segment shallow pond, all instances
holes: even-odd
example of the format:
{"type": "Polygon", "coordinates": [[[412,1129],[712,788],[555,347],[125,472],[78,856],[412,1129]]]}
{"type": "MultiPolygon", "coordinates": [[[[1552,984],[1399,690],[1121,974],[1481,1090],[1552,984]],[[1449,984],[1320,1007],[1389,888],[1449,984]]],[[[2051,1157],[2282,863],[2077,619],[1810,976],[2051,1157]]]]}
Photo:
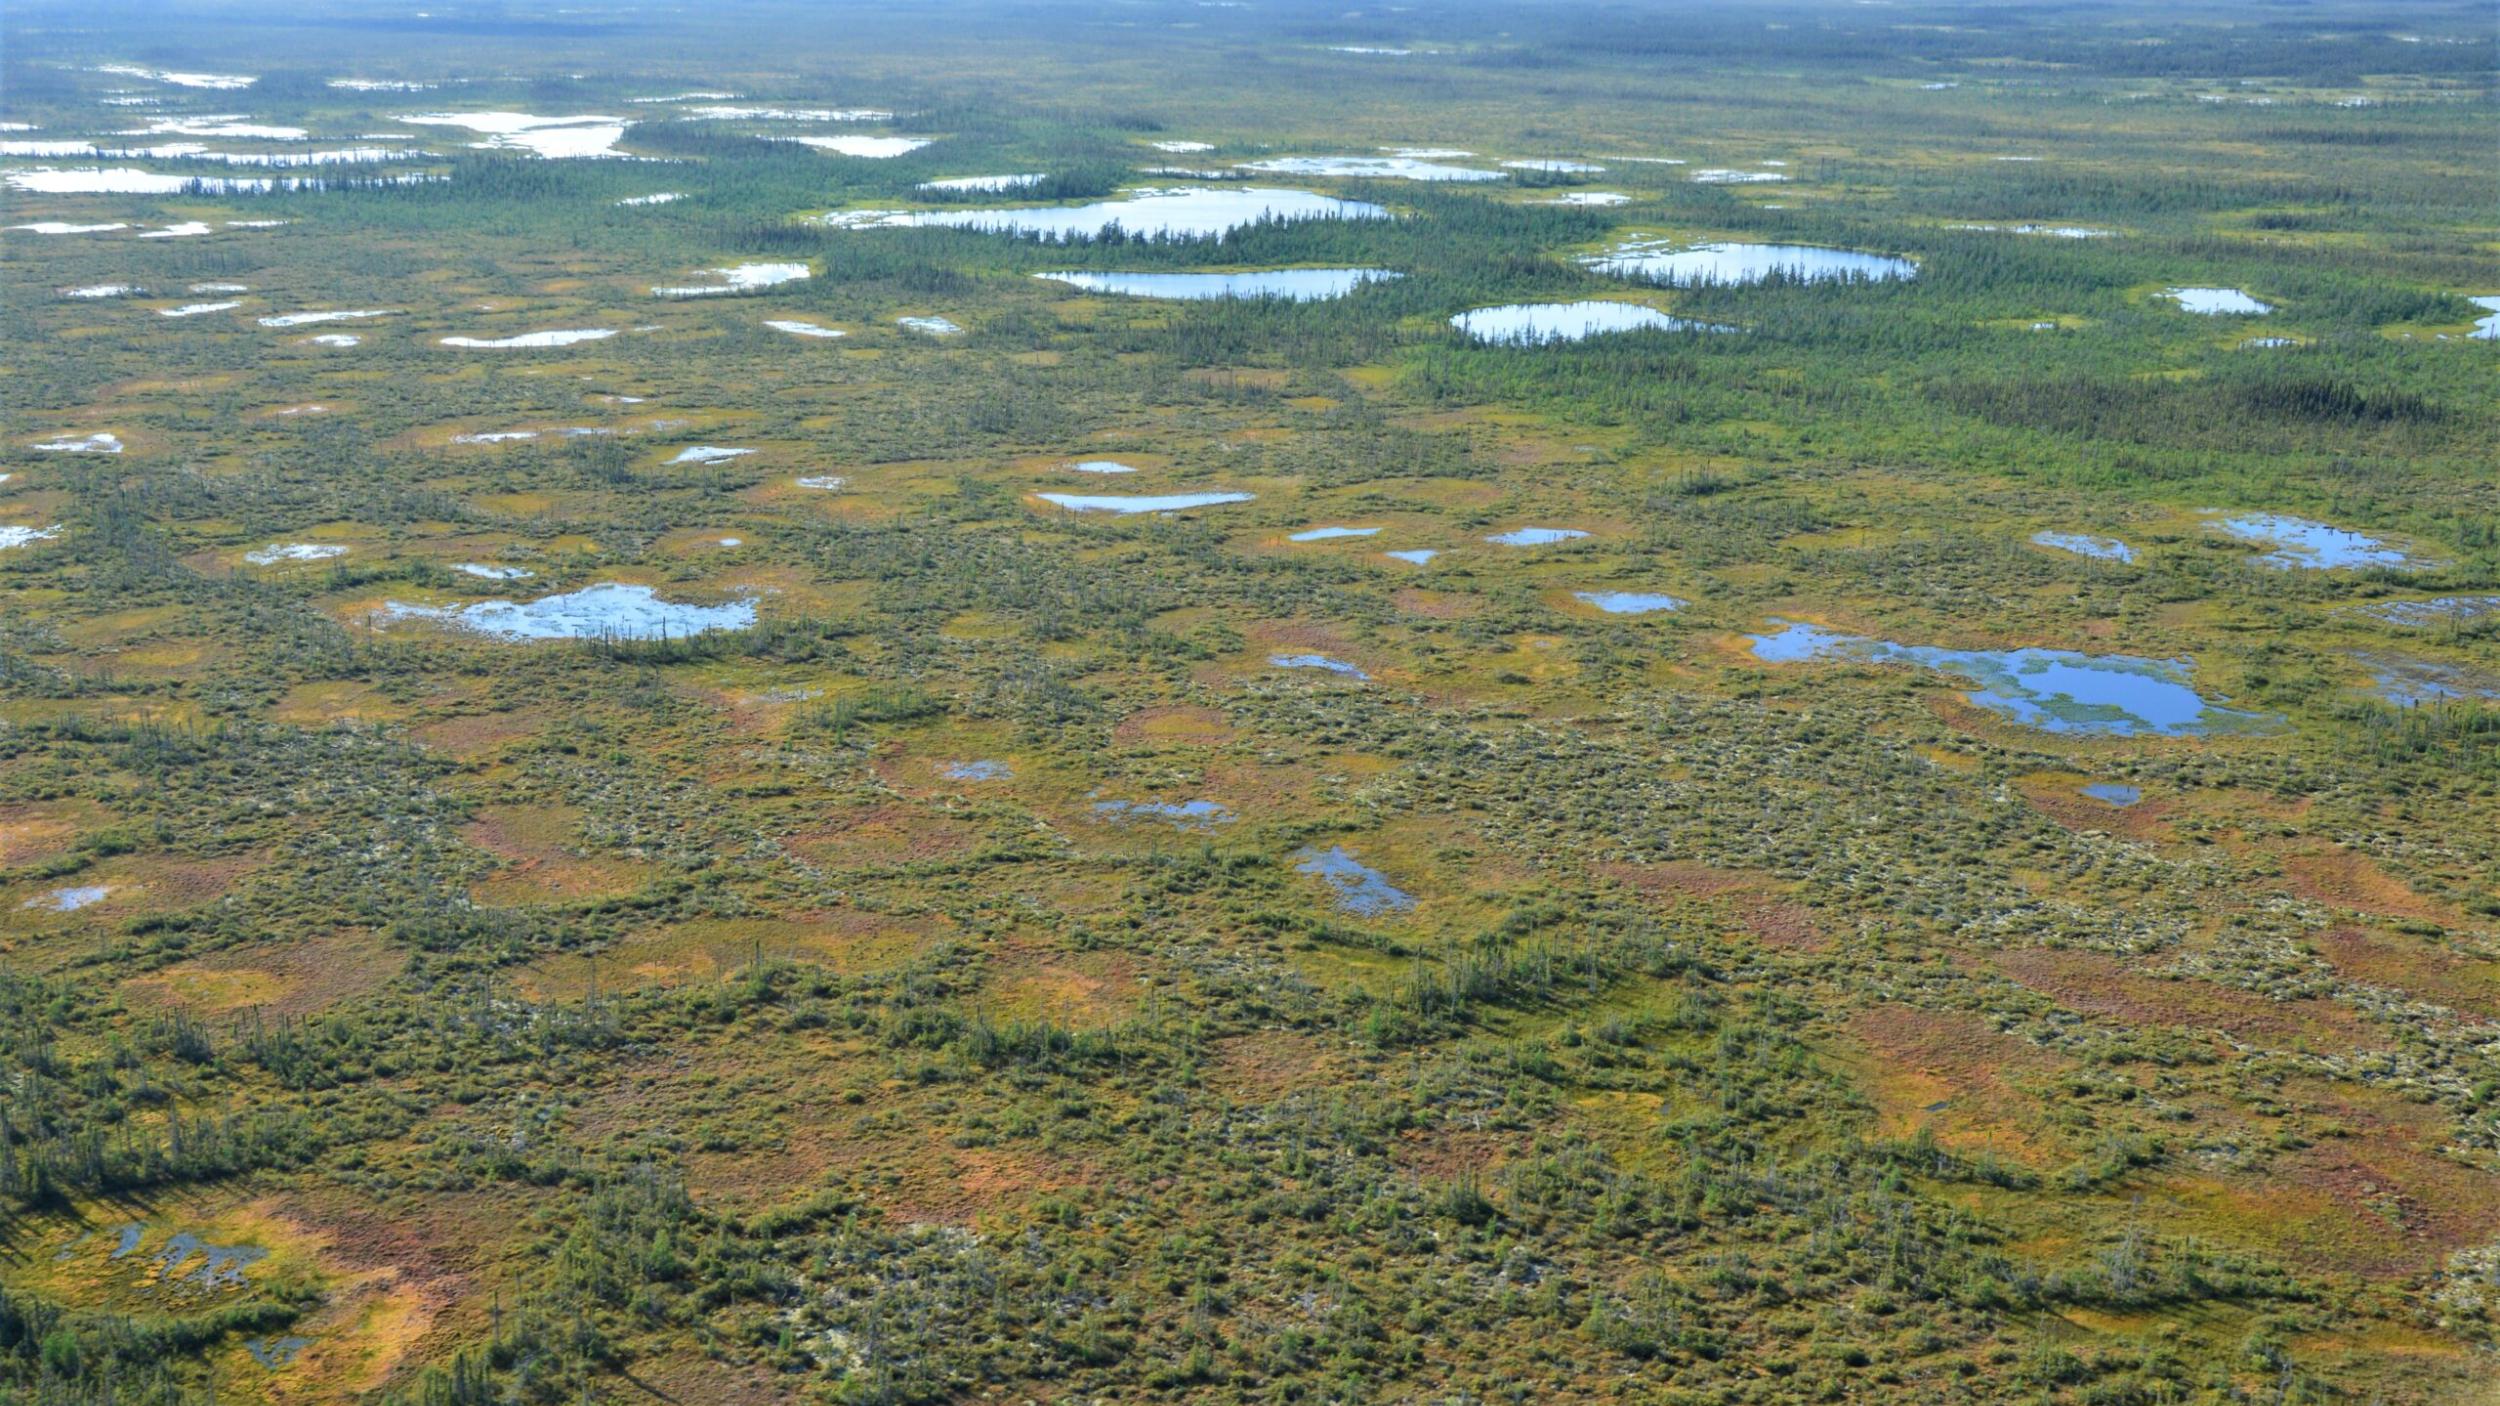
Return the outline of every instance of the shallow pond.
{"type": "Polygon", "coordinates": [[[1580,591],[1573,594],[1576,599],[1608,614],[1635,615],[1677,610],[1689,603],[1679,598],[1660,593],[1617,591],[1580,591]]]}
{"type": "Polygon", "coordinates": [[[946,763],[940,767],[940,774],[948,779],[963,781],[985,781],[1009,778],[1013,774],[1007,763],[991,760],[973,760],[946,763]]]}
{"type": "Polygon", "coordinates": [[[2469,334],[2470,338],[2481,340],[2500,340],[2500,295],[2471,297],[2469,301],[2476,307],[2486,310],[2490,315],[2477,319],[2474,330],[2469,334]]]}
{"type": "Polygon", "coordinates": [[[109,895],[108,886],[82,886],[58,889],[25,901],[20,907],[60,912],[74,911],[100,901],[109,895]]]}
{"type": "MultiPolygon", "coordinates": [[[[20,548],[36,542],[57,538],[61,529],[59,524],[50,527],[40,528],[28,525],[12,525],[0,526],[0,550],[20,548]]],[[[12,475],[0,475],[0,481],[4,481],[12,475]]]]}
{"type": "Polygon", "coordinates": [[[904,316],[897,319],[898,325],[907,330],[935,337],[962,335],[964,329],[944,316],[931,315],[927,316],[904,316]]]}
{"type": "Polygon", "coordinates": [[[2428,628],[2444,624],[2465,623],[2500,615],[2500,595],[2452,596],[2419,601],[2390,601],[2367,607],[2365,613],[2386,623],[2409,628],[2428,628]]]}
{"type": "Polygon", "coordinates": [[[478,578],[492,580],[510,580],[527,579],[535,576],[532,571],[519,567],[477,563],[462,563],[454,568],[460,572],[478,578]]]}
{"type": "Polygon", "coordinates": [[[368,319],[393,315],[403,310],[394,309],[365,309],[361,310],[325,310],[266,316],[256,319],[259,325],[267,328],[280,329],[339,321],[368,319]]]}
{"type": "Polygon", "coordinates": [[[1806,623],[1773,620],[1774,632],[1750,639],[1755,657],[1775,663],[1828,659],[1915,665],[1961,676],[1976,685],[1968,695],[1972,702],[2030,726],[2061,733],[2191,735],[2248,730],[2271,721],[2257,714],[2220,707],[2203,699],[2187,684],[2192,668],[2184,662],[2039,649],[1989,651],[1903,645],[1828,631],[1806,623]]]}
{"type": "Polygon", "coordinates": [[[333,544],[287,543],[273,543],[246,553],[243,559],[253,565],[271,565],[283,562],[301,562],[333,559],[345,555],[349,550],[346,546],[333,544]]]}
{"type": "Polygon", "coordinates": [[[415,125],[459,127],[486,138],[470,145],[477,149],[523,151],[539,157],[555,159],[612,157],[629,124],[629,119],[597,115],[550,117],[515,111],[445,112],[405,115],[394,119],[415,125]]]}
{"type": "Polygon", "coordinates": [[[186,1231],[171,1236],[157,1256],[156,1286],[179,1282],[202,1288],[239,1287],[245,1284],[248,1267],[268,1257],[267,1249],[251,1245],[217,1245],[186,1231]]]}
{"type": "Polygon", "coordinates": [[[1264,219],[1286,220],[1387,218],[1387,212],[1378,205],[1329,197],[1306,191],[1251,186],[1234,188],[1197,187],[1137,189],[1123,198],[1078,205],[978,210],[874,211],[832,216],[828,222],[847,227],[951,227],[1045,239],[1092,238],[1113,225],[1132,237],[1217,238],[1264,219]]]}
{"type": "Polygon", "coordinates": [[[1568,303],[1517,304],[1475,309],[1450,318],[1451,325],[1479,342],[1520,345],[1580,340],[1594,335],[1648,329],[1683,331],[1730,332],[1736,328],[1675,317],[1642,305],[1607,301],[1580,301],[1568,303]]]}
{"type": "Polygon", "coordinates": [[[1528,526],[1489,536],[1483,539],[1490,544],[1518,547],[1547,545],[1589,537],[1589,533],[1584,530],[1528,526]]]}
{"type": "Polygon", "coordinates": [[[1441,553],[1435,549],[1409,549],[1388,551],[1383,554],[1389,558],[1416,565],[1427,564],[1441,553]]]}
{"type": "Polygon", "coordinates": [[[792,335],[818,339],[833,339],[845,337],[847,333],[840,329],[830,328],[808,321],[792,319],[768,319],[763,323],[766,327],[792,335]]]}
{"type": "Polygon", "coordinates": [[[1434,182],[1478,182],[1504,179],[1500,171],[1449,165],[1409,156],[1341,157],[1289,157],[1239,163],[1238,169],[1265,174],[1400,179],[1434,182]]]}
{"type": "Polygon", "coordinates": [[[1185,829],[1205,829],[1232,822],[1237,818],[1226,806],[1207,800],[1193,800],[1181,802],[1126,801],[1108,800],[1095,802],[1093,809],[1098,818],[1116,821],[1143,820],[1163,821],[1185,829]]]}
{"type": "Polygon", "coordinates": [[[1118,461],[1105,459],[1080,461],[1069,466],[1072,471],[1096,475],[1125,475],[1139,472],[1134,467],[1118,461]]]}
{"type": "Polygon", "coordinates": [[[2139,787],[2119,783],[2096,782],[2083,785],[2080,789],[2081,795],[2119,808],[2130,807],[2140,802],[2142,793],[2139,787]]]}
{"type": "Polygon", "coordinates": [[[448,347],[495,349],[531,349],[558,348],[607,338],[616,335],[616,329],[564,329],[533,332],[500,338],[478,338],[463,336],[453,336],[440,339],[440,344],[448,347]]]}
{"type": "Polygon", "coordinates": [[[2444,662],[2372,653],[2355,653],[2352,659],[2372,673],[2374,691],[2384,700],[2402,707],[2468,699],[2485,700],[2500,698],[2500,678],[2444,662]]]}
{"type": "Polygon", "coordinates": [[[1157,495],[1084,495],[1060,493],[1042,493],[1038,495],[1042,500],[1074,512],[1105,512],[1125,515],[1172,512],[1217,505],[1251,501],[1255,496],[1245,492],[1218,491],[1197,493],[1157,495]]]}
{"type": "Polygon", "coordinates": [[[2235,288],[2173,287],[2165,290],[2164,296],[2176,301],[2184,311],[2205,315],[2265,315],[2273,310],[2272,306],[2258,300],[2235,288]]]}
{"type": "Polygon", "coordinates": [[[124,448],[123,442],[112,432],[97,432],[85,436],[75,437],[62,437],[34,443],[31,448],[48,452],[121,454],[124,448]]]}
{"type": "Polygon", "coordinates": [[[926,192],[1001,192],[1027,188],[1048,179],[1045,173],[1017,173],[1011,174],[959,177],[919,182],[914,189],[926,192]]]}
{"type": "Polygon", "coordinates": [[[705,445],[688,446],[670,460],[669,464],[708,464],[722,462],[755,454],[756,450],[749,448],[735,448],[705,445]]]}
{"type": "Polygon", "coordinates": [[[1314,669],[1368,681],[1370,676],[1354,664],[1317,653],[1271,655],[1268,662],[1274,667],[1294,669],[1314,669]]]}
{"type": "Polygon", "coordinates": [[[258,1338],[246,1340],[246,1348],[257,1363],[273,1371],[290,1365],[301,1352],[312,1344],[312,1338],[289,1335],[272,1338],[258,1338]]]}
{"type": "Polygon", "coordinates": [[[1305,543],[1338,540],[1352,538],[1366,538],[1377,535],[1382,529],[1377,527],[1361,527],[1330,526],[1310,529],[1288,535],[1288,540],[1295,543],[1305,543]]]}
{"type": "Polygon", "coordinates": [[[2226,518],[2215,524],[2223,533],[2242,541],[2274,549],[2255,558],[2259,563],[2282,569],[2328,569],[2354,567],[2401,567],[2417,564],[2408,553],[2366,535],[2287,515],[2251,514],[2226,518]]]}
{"type": "Polygon", "coordinates": [[[1296,853],[1296,872],[1322,877],[1335,891],[1340,910],[1367,917],[1414,909],[1416,901],[1411,895],[1393,886],[1382,873],[1362,864],[1340,846],[1332,846],[1323,851],[1311,846],[1296,853]]]}
{"type": "Polygon", "coordinates": [[[2130,545],[2117,539],[2084,534],[2042,530],[2029,539],[2033,544],[2096,559],[2132,562],[2136,554],[2130,545]]]}
{"type": "Polygon", "coordinates": [[[1285,269],[1222,273],[1141,273],[1045,272],[1034,277],[1063,283],[1086,291],[1175,300],[1202,300],[1236,298],[1279,298],[1298,302],[1337,298],[1370,281],[1400,277],[1392,271],[1364,268],[1336,268],[1328,269],[1285,269]]]}
{"type": "Polygon", "coordinates": [[[653,286],[650,291],[655,296],[667,298],[689,298],[722,295],[778,285],[809,278],[812,272],[808,264],[801,262],[752,262],[704,270],[721,280],[716,284],[673,286],[653,286]]]}
{"type": "Polygon", "coordinates": [[[795,136],[787,139],[807,146],[845,156],[866,159],[892,159],[931,145],[934,139],[896,136],[868,136],[838,135],[834,136],[795,136]]]}
{"type": "Polygon", "coordinates": [[[1884,281],[1915,278],[1918,265],[1903,257],[1828,247],[1790,244],[1726,242],[1680,245],[1664,241],[1637,241],[1584,260],[1591,269],[1616,276],[1640,278],[1679,286],[1760,284],[1773,279],[1816,282],[1884,281]]]}
{"type": "Polygon", "coordinates": [[[609,583],[520,603],[501,599],[437,607],[388,602],[382,612],[390,618],[430,620],[509,641],[569,639],[643,640],[686,637],[718,630],[745,630],[756,624],[756,604],[750,599],[709,606],[663,601],[650,586],[609,583]]]}

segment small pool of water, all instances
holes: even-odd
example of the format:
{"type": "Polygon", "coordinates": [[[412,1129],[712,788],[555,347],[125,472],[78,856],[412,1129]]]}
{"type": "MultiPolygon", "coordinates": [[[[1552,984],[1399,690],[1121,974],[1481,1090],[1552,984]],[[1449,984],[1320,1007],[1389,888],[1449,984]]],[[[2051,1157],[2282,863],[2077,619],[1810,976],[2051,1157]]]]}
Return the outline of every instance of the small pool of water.
{"type": "Polygon", "coordinates": [[[2130,807],[2140,802],[2142,794],[2139,787],[2119,783],[2097,782],[2083,785],[2079,791],[2086,797],[2103,802],[2114,807],[2130,807]]]}
{"type": "Polygon", "coordinates": [[[678,286],[653,286],[650,291],[654,296],[676,299],[723,295],[784,284],[809,278],[812,273],[810,266],[802,262],[751,262],[703,270],[719,280],[715,283],[678,286]]]}
{"type": "Polygon", "coordinates": [[[1014,173],[1010,174],[971,176],[931,180],[918,183],[914,189],[926,192],[978,192],[995,193],[1028,188],[1048,179],[1046,173],[1014,173]]]}
{"type": "Polygon", "coordinates": [[[1527,526],[1488,536],[1484,540],[1491,544],[1516,547],[1547,545],[1589,537],[1591,533],[1576,529],[1527,526]]]}
{"type": "MultiPolygon", "coordinates": [[[[12,525],[0,526],[0,550],[22,548],[36,542],[56,539],[61,531],[59,524],[48,527],[37,527],[29,525],[12,525]]],[[[0,475],[0,482],[4,482],[14,475],[0,475]]]]}
{"type": "Polygon", "coordinates": [[[2273,311],[2272,306],[2262,302],[2235,288],[2173,287],[2166,290],[2164,296],[2176,301],[2184,311],[2205,315],[2265,315],[2273,311]]]}
{"type": "Polygon", "coordinates": [[[72,912],[102,900],[109,895],[109,887],[100,885],[61,888],[25,901],[20,907],[58,912],[72,912]]]}
{"type": "Polygon", "coordinates": [[[2485,700],[2500,698],[2500,678],[2462,666],[2437,661],[2372,653],[2355,653],[2352,658],[2372,674],[2374,692],[2385,701],[2404,707],[2468,699],[2485,700]]]}
{"type": "Polygon", "coordinates": [[[333,559],[347,554],[349,548],[339,544],[273,543],[246,553],[243,558],[248,564],[264,566],[287,562],[305,562],[333,559]]]}
{"type": "Polygon", "coordinates": [[[479,338],[464,336],[451,336],[440,339],[440,345],[459,348],[510,349],[558,348],[607,338],[617,334],[615,329],[561,329],[532,332],[501,338],[479,338]]]}
{"type": "Polygon", "coordinates": [[[2468,301],[2490,314],[2476,320],[2473,331],[2468,334],[2471,339],[2500,341],[2500,295],[2471,297],[2468,301]]]}
{"type": "Polygon", "coordinates": [[[907,330],[935,337],[962,335],[964,329],[944,316],[931,315],[927,316],[904,316],[897,319],[898,325],[907,330]]]}
{"type": "Polygon", "coordinates": [[[1394,155],[1388,156],[1355,157],[1349,156],[1275,158],[1238,164],[1238,169],[1264,174],[1415,180],[1429,182],[1480,182],[1504,179],[1500,171],[1450,165],[1412,156],[1394,155]]]}
{"type": "Polygon", "coordinates": [[[1312,301],[1341,297],[1367,282],[1400,277],[1392,271],[1368,268],[1258,270],[1232,273],[1103,273],[1076,271],[1039,273],[1033,277],[1063,283],[1086,291],[1175,300],[1203,300],[1237,298],[1276,298],[1294,301],[1312,301]]]}
{"type": "Polygon", "coordinates": [[[1383,554],[1392,559],[1416,565],[1427,564],[1441,553],[1435,549],[1408,549],[1388,551],[1383,554]]]}
{"type": "Polygon", "coordinates": [[[521,567],[476,563],[464,563],[456,566],[456,570],[474,577],[491,580],[515,580],[532,578],[535,573],[521,567]]]}
{"type": "Polygon", "coordinates": [[[991,760],[972,760],[946,763],[940,767],[940,774],[949,780],[970,781],[989,781],[1009,778],[1013,773],[1007,763],[991,760]]]}
{"type": "Polygon", "coordinates": [[[1161,821],[1186,829],[1205,829],[1232,822],[1237,818],[1226,806],[1207,800],[1193,800],[1182,802],[1130,801],[1107,800],[1094,803],[1093,810],[1098,818],[1115,821],[1146,820],[1161,821]]]}
{"type": "Polygon", "coordinates": [[[1413,896],[1389,883],[1385,875],[1361,863],[1339,845],[1323,850],[1309,846],[1295,854],[1297,872],[1322,878],[1335,892],[1338,907],[1345,912],[1366,917],[1410,911],[1417,905],[1413,896]]]}
{"type": "Polygon", "coordinates": [[[1733,327],[1676,317],[1639,304],[1590,300],[1566,303],[1516,304],[1475,309],[1452,317],[1449,323],[1476,341],[1495,344],[1528,345],[1580,340],[1596,335],[1647,329],[1678,331],[1732,332],[1733,327]]]}
{"type": "Polygon", "coordinates": [[[1097,475],[1126,475],[1138,472],[1137,468],[1118,461],[1105,459],[1079,461],[1069,466],[1072,471],[1097,475]]]}
{"type": "Polygon", "coordinates": [[[2462,624],[2500,615],[2500,595],[2452,596],[2419,601],[2389,601],[2366,607],[2365,613],[2386,623],[2408,628],[2428,628],[2448,624],[2462,624]]]}
{"type": "Polygon", "coordinates": [[[1330,526],[1304,530],[1290,535],[1288,540],[1297,543],[1305,543],[1356,538],[1368,538],[1376,535],[1383,529],[1376,527],[1356,527],[1330,526]]]}
{"type": "Polygon", "coordinates": [[[1689,603],[1679,598],[1661,593],[1614,591],[1581,591],[1573,593],[1576,599],[1608,614],[1636,615],[1677,610],[1689,603]]]}
{"type": "Polygon", "coordinates": [[[1367,681],[1371,676],[1354,664],[1317,653],[1272,655],[1269,660],[1270,666],[1293,669],[1315,669],[1367,681]]]}
{"type": "Polygon", "coordinates": [[[829,217],[827,223],[852,228],[939,226],[1054,240],[1093,238],[1114,225],[1131,237],[1218,238],[1261,220],[1365,219],[1386,218],[1389,212],[1377,205],[1289,189],[1245,186],[1229,188],[1209,187],[1139,188],[1120,198],[1079,205],[1000,209],[850,212],[829,217]]]}
{"type": "Polygon", "coordinates": [[[2249,731],[2273,721],[2257,714],[2221,707],[2200,697],[2188,683],[2193,668],[2184,662],[2039,649],[1988,651],[1904,645],[1829,631],[1806,623],[1775,620],[1772,633],[1751,638],[1754,656],[1773,663],[1834,659],[1921,666],[1970,680],[1970,701],[2029,726],[2056,733],[2177,736],[2249,731]]]}
{"type": "Polygon", "coordinates": [[[1595,270],[1617,276],[1641,278],[1680,286],[1761,284],[1775,278],[1814,282],[1882,281],[1915,278],[1918,265],[1903,257],[1821,246],[1723,241],[1686,246],[1666,241],[1635,241],[1584,261],[1595,270]]]}
{"type": "Polygon", "coordinates": [[[818,339],[836,339],[848,336],[845,331],[820,325],[809,321],[794,319],[768,319],[763,323],[766,327],[795,336],[818,339]]]}
{"type": "Polygon", "coordinates": [[[1174,512],[1203,507],[1251,501],[1255,495],[1244,492],[1219,491],[1161,495],[1088,495],[1057,493],[1043,493],[1036,495],[1044,501],[1074,512],[1103,512],[1125,515],[1174,512]]]}
{"type": "Polygon", "coordinates": [[[97,432],[83,436],[64,436],[34,443],[31,447],[45,452],[119,454],[123,452],[123,442],[112,432],[97,432]]]}
{"type": "Polygon", "coordinates": [[[709,464],[723,462],[751,455],[758,452],[751,448],[740,448],[703,445],[685,447],[667,463],[673,464],[709,464]]]}
{"type": "Polygon", "coordinates": [[[739,600],[713,606],[663,601],[652,587],[609,583],[526,602],[495,600],[437,607],[388,602],[382,612],[389,618],[434,621],[507,641],[570,639],[644,640],[687,637],[717,630],[745,630],[756,624],[755,601],[739,600]]]}
{"type": "Polygon", "coordinates": [[[2029,539],[2033,544],[2096,559],[2133,562],[2136,554],[2130,545],[2118,539],[2075,533],[2044,531],[2035,534],[2029,539]]]}
{"type": "Polygon", "coordinates": [[[300,1336],[288,1335],[271,1338],[248,1339],[245,1344],[248,1352],[262,1366],[273,1371],[289,1366],[303,1350],[312,1345],[312,1339],[300,1336]]]}
{"type": "Polygon", "coordinates": [[[2241,541],[2272,548],[2254,560],[2279,569],[2328,569],[2362,567],[2398,568],[2419,564],[2407,553],[2370,536],[2287,515],[2251,514],[2228,517],[2215,524],[2222,532],[2241,541]]]}

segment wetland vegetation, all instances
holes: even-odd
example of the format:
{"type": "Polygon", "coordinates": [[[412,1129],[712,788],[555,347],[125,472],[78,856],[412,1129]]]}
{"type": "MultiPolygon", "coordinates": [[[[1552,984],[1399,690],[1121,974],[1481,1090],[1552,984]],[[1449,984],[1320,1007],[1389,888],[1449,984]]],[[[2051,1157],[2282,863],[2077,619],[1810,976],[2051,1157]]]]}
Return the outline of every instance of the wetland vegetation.
{"type": "Polygon", "coordinates": [[[0,1390],[61,1406],[1501,1402],[2466,1406],[2500,1375],[2500,100],[2489,4],[1480,3],[610,6],[14,0],[0,11],[0,1390]]]}

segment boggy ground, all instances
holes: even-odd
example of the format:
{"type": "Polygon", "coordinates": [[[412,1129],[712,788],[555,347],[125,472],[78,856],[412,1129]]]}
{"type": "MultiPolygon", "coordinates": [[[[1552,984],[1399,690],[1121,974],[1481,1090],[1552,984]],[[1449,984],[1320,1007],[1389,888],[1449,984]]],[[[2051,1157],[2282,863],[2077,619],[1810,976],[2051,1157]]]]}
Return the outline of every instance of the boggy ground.
{"type": "Polygon", "coordinates": [[[149,18],[13,7],[0,85],[12,140],[287,153],[393,143],[422,155],[305,168],[7,151],[0,166],[448,179],[264,195],[10,192],[1,246],[0,597],[0,1394],[47,1402],[1615,1401],[2488,1402],[2500,1281],[2500,717],[2479,681],[2500,677],[2491,344],[2470,336],[2494,283],[2488,15],[2339,3],[2289,19],[2228,6],[2047,13],[1911,7],[1342,10],[532,12],[393,23],[346,11],[149,18]],[[1221,241],[1077,240],[826,224],[827,213],[1085,202],[1272,157],[1375,155],[1437,147],[1490,182],[1262,173],[1259,184],[1377,203],[1392,218],[1248,227],[1221,241]],[[2125,654],[2229,712],[2168,734],[2099,714],[2059,731],[1876,646],[1784,663],[1756,650],[1778,620],[1911,648],[2125,654]],[[1584,256],[1647,238],[1811,243],[1914,258],[1904,281],[1662,287],[1605,276],[1584,256]],[[1083,293],[1034,272],[1376,267],[1401,274],[1324,303],[1179,303],[1083,293]],[[1474,307],[1601,299],[1744,330],[1631,332],[1530,348],[1466,343],[1447,320],[1474,307]],[[2226,522],[2283,515],[2370,538],[2360,567],[2275,566],[2226,522]],[[1041,495],[1252,494],[1171,514],[1065,513],[1041,495]],[[434,111],[586,118],[491,152],[434,111]],[[803,263],[810,276],[721,297],[654,298],[741,263],[803,263]],[[907,154],[863,158],[770,136],[927,138],[907,154]],[[2184,312],[2176,287],[2242,289],[2266,316],[2184,312]],[[1016,196],[922,191],[924,180],[1043,172],[1016,196]],[[2390,702],[2385,658],[2454,696],[2390,702]],[[2124,559],[2035,542],[2042,532],[2116,539],[2124,559]],[[1615,615],[1587,598],[1621,591],[1684,604],[1615,615]],[[460,346],[572,329],[614,334],[560,345],[460,346]]]}

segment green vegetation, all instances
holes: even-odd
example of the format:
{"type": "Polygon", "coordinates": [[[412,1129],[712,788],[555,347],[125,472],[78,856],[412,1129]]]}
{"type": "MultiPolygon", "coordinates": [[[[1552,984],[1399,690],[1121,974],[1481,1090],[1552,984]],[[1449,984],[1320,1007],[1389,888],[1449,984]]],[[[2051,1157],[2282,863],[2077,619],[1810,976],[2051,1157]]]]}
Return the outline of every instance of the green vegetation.
{"type": "Polygon", "coordinates": [[[0,372],[0,1400],[127,1406],[696,1402],[2483,1402],[2500,1365],[2500,608],[2500,400],[2494,393],[2493,37],[2476,6],[2006,6],[822,7],[746,1],[705,11],[13,6],[0,27],[0,115],[12,139],[264,155],[383,146],[413,155],[299,167],[10,150],[0,172],[103,166],[189,180],[311,174],[325,190],[1,194],[0,372]],[[2174,659],[2198,696],[2263,719],[2206,735],[2030,727],[1956,676],[1849,655],[1776,663],[1751,648],[1775,619],[1903,644],[2174,659]],[[1385,219],[1255,220],[1219,240],[1125,233],[1052,242],[873,219],[1255,184],[1376,203],[1385,219]],[[1819,244],[1913,258],[1915,279],[1663,286],[1598,273],[1587,258],[1633,239],[1819,244]],[[1037,272],[1388,269],[1340,299],[1193,302],[1087,294],[1037,272]],[[1525,346],[1469,343],[1448,320],[1475,307],[1627,301],[1711,325],[1525,346]],[[433,112],[610,119],[615,159],[533,155],[433,112]],[[1420,148],[1494,180],[1230,174],[1236,162],[1420,148]],[[2286,567],[2227,522],[2283,516],[2366,537],[2360,565],[2286,567]],[[1252,494],[1174,513],[1063,512],[1040,495],[1252,494]],[[809,276],[713,298],[652,295],[765,261],[809,276]],[[2175,288],[2239,289],[2270,313],[2200,316],[2175,288]],[[927,146],[862,158],[797,139],[903,136],[927,146]],[[1605,614],[1599,592],[1673,595],[1680,609],[1605,614]],[[922,182],[1029,173],[1022,190],[925,190],[922,182]],[[566,345],[465,346],[566,329],[611,334],[566,345]],[[2116,539],[2125,557],[2038,544],[2040,533],[2116,539]],[[1530,525],[1586,534],[1525,548],[1485,540],[1530,525]],[[99,65],[254,79],[206,89],[99,65]]]}

